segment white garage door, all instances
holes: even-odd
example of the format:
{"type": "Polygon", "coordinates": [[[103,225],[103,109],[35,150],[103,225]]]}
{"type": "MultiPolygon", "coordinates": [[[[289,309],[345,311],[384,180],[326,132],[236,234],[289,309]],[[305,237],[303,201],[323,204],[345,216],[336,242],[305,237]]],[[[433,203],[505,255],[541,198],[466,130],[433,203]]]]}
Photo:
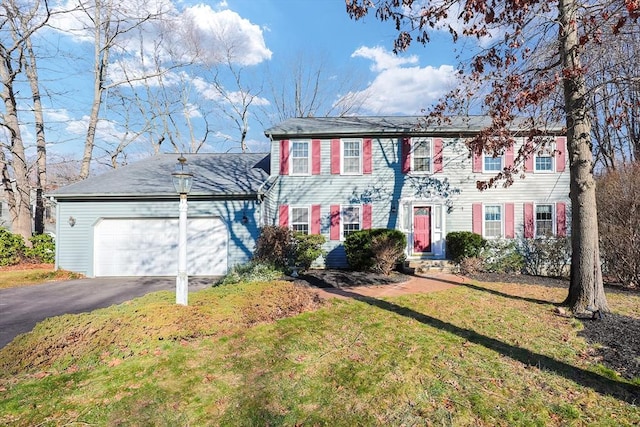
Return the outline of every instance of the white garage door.
{"type": "MultiPolygon", "coordinates": [[[[152,219],[101,219],[94,228],[94,276],[175,276],[177,272],[178,246],[178,219],[162,218],[152,219]]],[[[210,276],[227,274],[227,232],[224,223],[218,218],[208,218],[189,218],[187,228],[187,272],[189,276],[210,276]]]]}

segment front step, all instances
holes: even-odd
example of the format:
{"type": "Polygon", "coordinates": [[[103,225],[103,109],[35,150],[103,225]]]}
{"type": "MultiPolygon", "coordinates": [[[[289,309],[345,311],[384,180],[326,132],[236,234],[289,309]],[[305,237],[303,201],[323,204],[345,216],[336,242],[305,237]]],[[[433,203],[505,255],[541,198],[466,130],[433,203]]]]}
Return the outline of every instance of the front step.
{"type": "Polygon", "coordinates": [[[455,273],[455,265],[451,262],[447,260],[405,260],[404,267],[405,271],[418,274],[437,273],[455,273]]]}

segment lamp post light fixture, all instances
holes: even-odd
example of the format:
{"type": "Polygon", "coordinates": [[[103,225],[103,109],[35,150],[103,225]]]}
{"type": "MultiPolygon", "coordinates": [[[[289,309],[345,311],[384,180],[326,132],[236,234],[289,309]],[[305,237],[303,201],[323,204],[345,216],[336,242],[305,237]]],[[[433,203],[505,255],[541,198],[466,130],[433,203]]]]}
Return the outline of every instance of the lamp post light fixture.
{"type": "Polygon", "coordinates": [[[176,304],[184,305],[188,305],[188,286],[187,263],[187,196],[191,188],[193,180],[193,175],[190,171],[185,157],[182,154],[178,159],[175,170],[172,174],[173,183],[176,191],[180,196],[179,209],[179,228],[178,251],[178,269],[176,281],[176,304]]]}

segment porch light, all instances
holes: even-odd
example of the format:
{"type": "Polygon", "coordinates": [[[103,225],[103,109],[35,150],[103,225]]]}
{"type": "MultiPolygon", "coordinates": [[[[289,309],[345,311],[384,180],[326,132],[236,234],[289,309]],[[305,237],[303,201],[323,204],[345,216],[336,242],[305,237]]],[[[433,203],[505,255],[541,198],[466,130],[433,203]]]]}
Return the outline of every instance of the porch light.
{"type": "Polygon", "coordinates": [[[187,201],[187,196],[191,188],[193,179],[193,175],[190,171],[185,157],[182,154],[178,159],[175,170],[172,174],[173,183],[176,191],[180,196],[179,211],[179,229],[178,252],[178,269],[176,281],[176,304],[184,305],[188,305],[188,284],[187,263],[187,212],[188,208],[187,201]]]}
{"type": "Polygon", "coordinates": [[[178,158],[178,162],[175,166],[175,170],[172,174],[173,184],[175,189],[178,194],[183,195],[188,194],[191,188],[193,179],[193,175],[190,171],[186,158],[182,155],[178,158]]]}

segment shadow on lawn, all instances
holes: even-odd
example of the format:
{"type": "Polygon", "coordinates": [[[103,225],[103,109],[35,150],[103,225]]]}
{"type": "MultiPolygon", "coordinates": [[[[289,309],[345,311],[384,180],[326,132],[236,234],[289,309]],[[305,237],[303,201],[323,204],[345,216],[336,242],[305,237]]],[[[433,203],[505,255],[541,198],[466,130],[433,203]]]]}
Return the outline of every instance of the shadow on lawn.
{"type": "Polygon", "coordinates": [[[492,350],[521,363],[541,369],[551,371],[582,386],[590,388],[603,395],[610,395],[629,404],[638,404],[640,400],[640,388],[631,384],[620,382],[554,359],[545,355],[539,354],[523,348],[514,346],[476,332],[470,329],[462,328],[402,306],[386,301],[361,295],[343,289],[340,294],[368,304],[415,320],[422,323],[456,335],[471,342],[492,350]]]}
{"type": "Polygon", "coordinates": [[[483,287],[478,285],[465,282],[457,282],[436,277],[429,277],[429,280],[452,284],[459,286],[463,286],[471,289],[489,293],[490,294],[497,296],[511,299],[524,301],[536,304],[545,305],[552,304],[550,305],[560,306],[562,303],[557,303],[551,302],[547,300],[543,300],[532,298],[519,296],[501,292],[496,290],[483,287]]]}

